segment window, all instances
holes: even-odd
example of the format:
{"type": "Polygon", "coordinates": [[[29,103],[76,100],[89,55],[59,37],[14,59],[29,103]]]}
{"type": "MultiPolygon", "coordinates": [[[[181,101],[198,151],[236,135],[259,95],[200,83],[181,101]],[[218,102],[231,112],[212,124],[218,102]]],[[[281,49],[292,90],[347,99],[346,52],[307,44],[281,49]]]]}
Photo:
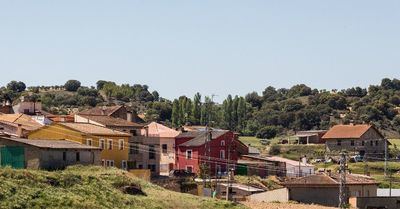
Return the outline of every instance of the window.
{"type": "Polygon", "coordinates": [[[216,165],[216,173],[219,174],[221,173],[221,165],[216,165]]]}
{"type": "Polygon", "coordinates": [[[76,161],[79,162],[80,160],[80,152],[76,152],[76,161]]]}
{"type": "Polygon", "coordinates": [[[156,165],[152,164],[150,164],[149,163],[148,168],[151,172],[155,172],[156,170],[156,165]]]}
{"type": "Polygon", "coordinates": [[[108,149],[111,150],[113,149],[113,140],[112,139],[108,139],[108,149]]]}
{"type": "Polygon", "coordinates": [[[375,146],[378,146],[379,142],[377,141],[375,141],[375,146]]]}
{"type": "Polygon", "coordinates": [[[163,153],[167,153],[168,149],[168,145],[167,144],[163,144],[162,147],[163,153]]]}
{"type": "Polygon", "coordinates": [[[351,146],[354,146],[354,140],[351,140],[351,146]]]}
{"type": "Polygon", "coordinates": [[[130,154],[139,154],[139,146],[136,144],[130,144],[130,154]]]}
{"type": "Polygon", "coordinates": [[[373,141],[370,141],[370,146],[373,146],[373,141]]]}
{"type": "Polygon", "coordinates": [[[100,139],[99,147],[103,150],[105,149],[105,140],[104,139],[100,139]]]}
{"type": "Polygon", "coordinates": [[[221,159],[225,159],[225,150],[220,150],[220,157],[221,159]]]}
{"type": "Polygon", "coordinates": [[[102,165],[103,167],[106,166],[106,162],[105,159],[102,159],[102,165]]]}
{"type": "Polygon", "coordinates": [[[341,140],[337,140],[337,146],[341,146],[341,140]]]}
{"type": "Polygon", "coordinates": [[[149,159],[155,159],[155,146],[153,145],[149,145],[149,159]]]}
{"type": "Polygon", "coordinates": [[[66,152],[63,152],[63,161],[67,161],[65,160],[67,159],[66,152]]]}
{"type": "Polygon", "coordinates": [[[192,150],[186,150],[186,159],[192,159],[192,150]]]}
{"type": "Polygon", "coordinates": [[[86,145],[91,146],[92,146],[92,139],[86,139],[86,145]]]}
{"type": "Polygon", "coordinates": [[[193,166],[186,166],[186,170],[190,172],[191,173],[193,173],[193,166]]]}
{"type": "Polygon", "coordinates": [[[127,161],[126,160],[122,160],[121,167],[123,170],[127,170],[127,161]]]}
{"type": "Polygon", "coordinates": [[[124,139],[119,139],[119,150],[124,150],[124,139]]]}
{"type": "Polygon", "coordinates": [[[365,141],[362,141],[362,146],[365,146],[365,141]]]}
{"type": "Polygon", "coordinates": [[[139,164],[138,167],[138,169],[143,169],[143,165],[141,164],[139,164]]]}
{"type": "Polygon", "coordinates": [[[106,163],[107,167],[114,167],[114,160],[107,160],[106,163]]]}
{"type": "Polygon", "coordinates": [[[223,140],[221,140],[221,146],[225,146],[225,141],[223,140]]]}

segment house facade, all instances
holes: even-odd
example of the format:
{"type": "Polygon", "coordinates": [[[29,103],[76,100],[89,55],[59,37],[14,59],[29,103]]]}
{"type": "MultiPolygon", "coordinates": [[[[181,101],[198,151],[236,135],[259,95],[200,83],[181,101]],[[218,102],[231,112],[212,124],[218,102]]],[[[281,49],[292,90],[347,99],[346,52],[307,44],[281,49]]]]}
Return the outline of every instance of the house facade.
{"type": "Polygon", "coordinates": [[[180,133],[175,130],[158,123],[152,122],[141,129],[140,135],[132,138],[133,142],[131,145],[130,160],[134,162],[135,168],[140,169],[150,169],[153,175],[169,175],[170,170],[174,169],[175,161],[175,137],[180,133]]]}
{"type": "Polygon", "coordinates": [[[129,153],[129,140],[131,136],[130,134],[87,123],[59,123],[43,127],[35,131],[31,132],[28,136],[29,139],[65,140],[73,141],[90,146],[99,147],[101,150],[100,158],[103,166],[112,167],[117,167],[123,169],[128,169],[129,153]]]}
{"type": "Polygon", "coordinates": [[[49,170],[62,169],[67,166],[79,164],[82,165],[100,165],[100,149],[97,147],[89,146],[74,142],[63,140],[33,140],[17,138],[12,138],[4,136],[0,136],[0,166],[10,166],[14,168],[43,169],[49,170]]]}
{"type": "Polygon", "coordinates": [[[340,152],[341,151],[346,151],[353,154],[358,154],[362,156],[371,157],[384,158],[385,154],[385,148],[389,142],[384,137],[374,126],[366,124],[360,125],[338,125],[334,126],[322,137],[326,142],[326,151],[331,154],[340,152]]]}
{"type": "Polygon", "coordinates": [[[206,131],[200,130],[202,131],[195,131],[185,132],[178,135],[175,140],[176,160],[175,169],[184,169],[195,173],[199,173],[201,164],[209,165],[211,175],[214,176],[228,172],[228,163],[232,165],[229,168],[234,168],[239,158],[239,156],[248,154],[248,147],[240,141],[239,142],[238,137],[234,132],[225,130],[214,130],[206,131]]]}

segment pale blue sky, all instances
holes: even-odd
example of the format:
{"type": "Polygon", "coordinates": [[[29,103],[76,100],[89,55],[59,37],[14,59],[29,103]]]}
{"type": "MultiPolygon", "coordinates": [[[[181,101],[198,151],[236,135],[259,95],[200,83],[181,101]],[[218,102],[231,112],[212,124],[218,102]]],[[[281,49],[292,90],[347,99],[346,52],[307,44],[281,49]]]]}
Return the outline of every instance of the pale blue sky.
{"type": "Polygon", "coordinates": [[[121,83],[137,83],[148,84],[152,90],[158,90],[163,97],[172,98],[185,94],[191,97],[197,90],[204,95],[218,94],[221,101],[228,93],[243,95],[254,90],[261,92],[266,86],[289,87],[298,83],[304,83],[313,87],[329,89],[336,88],[340,89],[358,85],[365,87],[370,84],[377,84],[384,77],[400,77],[400,1],[334,0],[268,1],[200,0],[164,1],[72,0],[65,1],[43,0],[28,1],[10,0],[0,0],[0,84],[3,85],[10,80],[21,80],[30,85],[46,85],[61,84],[70,79],[77,79],[86,85],[94,85],[98,79],[111,80],[121,83]]]}

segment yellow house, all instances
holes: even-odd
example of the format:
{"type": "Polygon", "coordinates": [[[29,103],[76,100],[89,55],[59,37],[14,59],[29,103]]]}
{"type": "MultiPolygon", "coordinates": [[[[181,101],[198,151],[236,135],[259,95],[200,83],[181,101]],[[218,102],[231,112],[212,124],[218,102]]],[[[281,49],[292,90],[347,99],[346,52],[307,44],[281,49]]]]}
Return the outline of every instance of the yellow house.
{"type": "Polygon", "coordinates": [[[57,123],[47,126],[45,126],[32,132],[28,135],[28,139],[39,139],[58,140],[62,139],[79,142],[79,143],[102,148],[101,149],[101,157],[103,166],[114,166],[123,169],[127,169],[128,164],[129,142],[130,134],[95,125],[87,123],[57,123]]]}

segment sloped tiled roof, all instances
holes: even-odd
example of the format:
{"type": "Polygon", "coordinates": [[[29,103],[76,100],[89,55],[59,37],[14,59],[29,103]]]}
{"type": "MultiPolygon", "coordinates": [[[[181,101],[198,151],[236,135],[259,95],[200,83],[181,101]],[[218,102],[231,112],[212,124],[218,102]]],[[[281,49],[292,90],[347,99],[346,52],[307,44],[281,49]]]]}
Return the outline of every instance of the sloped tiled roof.
{"type": "MultiPolygon", "coordinates": [[[[179,132],[175,130],[158,123],[154,122],[152,122],[146,126],[148,130],[148,136],[153,137],[174,138],[179,135],[179,132]]],[[[142,135],[146,134],[146,130],[142,130],[142,135]]]]}
{"type": "Polygon", "coordinates": [[[363,125],[337,125],[332,127],[322,138],[325,139],[357,139],[359,138],[371,128],[374,126],[366,124],[361,124],[363,125]]]}
{"type": "Polygon", "coordinates": [[[139,128],[143,127],[143,125],[125,120],[120,118],[115,118],[110,116],[104,115],[81,115],[77,114],[80,116],[98,123],[107,126],[112,126],[131,127],[139,128]]]}
{"type": "Polygon", "coordinates": [[[95,147],[82,144],[75,142],[64,140],[38,140],[24,139],[18,138],[0,137],[0,140],[7,140],[21,143],[31,145],[37,147],[43,148],[62,149],[100,149],[97,147],[95,147]]]}
{"type": "Polygon", "coordinates": [[[9,124],[13,124],[18,125],[18,124],[22,125],[23,128],[27,130],[34,130],[39,128],[43,126],[43,125],[39,123],[32,118],[27,115],[19,113],[20,114],[0,114],[0,121],[8,122],[9,124]]]}
{"type": "Polygon", "coordinates": [[[114,106],[102,106],[96,107],[86,110],[79,112],[79,115],[105,115],[109,116],[111,115],[119,109],[123,107],[124,106],[118,105],[114,106]]]}
{"type": "MultiPolygon", "coordinates": [[[[330,174],[323,173],[321,174],[317,174],[304,177],[296,178],[291,178],[284,182],[284,185],[289,186],[300,186],[304,187],[311,186],[334,186],[339,185],[340,180],[340,176],[338,173],[334,173],[330,174]]],[[[377,183],[374,179],[368,176],[361,175],[355,174],[346,174],[346,184],[349,185],[376,185],[377,183]]]]}
{"type": "Polygon", "coordinates": [[[98,135],[117,136],[129,136],[131,135],[120,131],[118,131],[100,126],[87,123],[57,123],[68,128],[87,134],[98,135]]]}
{"type": "MultiPolygon", "coordinates": [[[[185,136],[190,136],[190,135],[195,136],[194,138],[186,142],[179,145],[180,146],[200,146],[204,144],[206,142],[208,135],[207,131],[196,131],[196,133],[190,133],[189,135],[189,132],[183,133],[178,136],[178,137],[182,138],[186,138],[186,137],[182,137],[182,134],[185,136]]],[[[212,139],[215,139],[229,132],[228,130],[213,130],[211,131],[212,139]]],[[[189,138],[191,137],[188,137],[189,138]]]]}

